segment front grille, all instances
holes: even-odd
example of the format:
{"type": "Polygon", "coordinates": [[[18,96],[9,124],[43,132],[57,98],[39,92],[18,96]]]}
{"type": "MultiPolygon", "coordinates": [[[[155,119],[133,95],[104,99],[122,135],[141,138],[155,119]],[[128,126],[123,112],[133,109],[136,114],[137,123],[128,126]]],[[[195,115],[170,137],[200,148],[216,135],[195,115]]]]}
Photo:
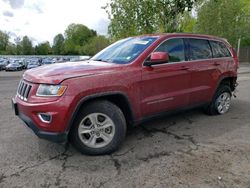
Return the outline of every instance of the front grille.
{"type": "Polygon", "coordinates": [[[22,80],[21,80],[17,90],[17,96],[22,100],[27,101],[28,97],[32,87],[32,85],[27,83],[22,80]]]}

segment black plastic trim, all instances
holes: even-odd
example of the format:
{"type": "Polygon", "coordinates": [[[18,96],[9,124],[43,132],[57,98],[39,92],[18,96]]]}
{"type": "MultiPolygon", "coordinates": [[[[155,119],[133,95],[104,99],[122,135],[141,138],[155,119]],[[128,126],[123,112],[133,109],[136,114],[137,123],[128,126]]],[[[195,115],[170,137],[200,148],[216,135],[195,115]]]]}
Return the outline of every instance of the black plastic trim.
{"type": "Polygon", "coordinates": [[[26,126],[32,130],[39,138],[47,140],[58,143],[63,143],[67,142],[67,133],[56,133],[43,131],[38,128],[30,118],[23,114],[21,114],[20,111],[18,117],[24,122],[26,126]]]}
{"type": "Polygon", "coordinates": [[[135,126],[137,126],[150,121],[164,117],[173,115],[183,112],[197,108],[208,105],[210,103],[209,102],[203,103],[187,106],[176,109],[165,111],[158,113],[156,113],[156,114],[141,118],[141,119],[135,122],[135,126]]]}
{"type": "Polygon", "coordinates": [[[102,97],[106,97],[114,95],[121,95],[125,98],[127,103],[129,107],[129,111],[130,111],[132,117],[132,121],[134,121],[134,115],[131,105],[127,96],[123,93],[119,91],[113,91],[109,92],[99,93],[87,96],[82,98],[77,104],[74,111],[71,116],[70,121],[66,130],[68,132],[69,132],[71,127],[72,127],[74,121],[83,103],[96,98],[97,99],[102,97]]]}
{"type": "Polygon", "coordinates": [[[15,114],[24,122],[26,126],[32,130],[38,137],[43,139],[58,143],[63,143],[67,142],[67,140],[68,134],[65,132],[61,133],[51,132],[44,131],[39,129],[31,119],[27,116],[23,114],[18,111],[18,107],[13,98],[12,100],[12,104],[14,108],[15,114]]]}

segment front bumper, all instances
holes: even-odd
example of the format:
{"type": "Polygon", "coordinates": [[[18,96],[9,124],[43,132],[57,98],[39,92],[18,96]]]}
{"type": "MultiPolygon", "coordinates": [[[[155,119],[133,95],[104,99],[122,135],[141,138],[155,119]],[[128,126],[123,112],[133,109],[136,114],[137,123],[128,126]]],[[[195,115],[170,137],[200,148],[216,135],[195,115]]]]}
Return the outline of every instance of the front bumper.
{"type": "Polygon", "coordinates": [[[67,132],[51,132],[45,131],[41,129],[35,124],[33,120],[21,112],[19,111],[18,106],[14,98],[12,100],[12,106],[15,112],[15,116],[16,115],[23,121],[25,125],[33,131],[39,138],[47,140],[58,143],[63,143],[67,142],[67,138],[68,134],[67,132]]]}

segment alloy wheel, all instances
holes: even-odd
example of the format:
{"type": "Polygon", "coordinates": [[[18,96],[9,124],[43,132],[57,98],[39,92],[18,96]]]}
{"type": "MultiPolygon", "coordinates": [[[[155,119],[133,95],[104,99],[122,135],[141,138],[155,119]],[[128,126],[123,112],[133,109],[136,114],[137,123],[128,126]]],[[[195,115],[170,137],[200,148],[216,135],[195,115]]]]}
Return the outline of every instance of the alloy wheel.
{"type": "Polygon", "coordinates": [[[115,126],[111,118],[106,115],[102,113],[91,113],[83,118],[83,119],[80,123],[78,130],[78,134],[81,141],[87,146],[91,148],[99,148],[104,147],[109,144],[112,140],[114,136],[115,132],[115,126]]]}

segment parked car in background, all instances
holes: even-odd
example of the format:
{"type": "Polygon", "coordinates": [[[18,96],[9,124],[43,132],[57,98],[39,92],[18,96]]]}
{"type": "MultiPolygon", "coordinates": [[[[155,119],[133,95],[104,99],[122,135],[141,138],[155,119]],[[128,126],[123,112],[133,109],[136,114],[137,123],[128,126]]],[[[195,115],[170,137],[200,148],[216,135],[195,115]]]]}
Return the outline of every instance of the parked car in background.
{"type": "Polygon", "coordinates": [[[8,64],[5,68],[5,71],[21,71],[23,68],[22,69],[23,65],[17,62],[15,62],[13,63],[8,64]]]}
{"type": "Polygon", "coordinates": [[[63,57],[63,61],[65,62],[70,61],[70,57],[63,57]]]}
{"type": "Polygon", "coordinates": [[[25,60],[28,67],[29,62],[30,63],[36,63],[40,65],[41,65],[41,60],[42,62],[41,58],[33,57],[29,57],[31,58],[26,58],[25,60]]]}
{"type": "Polygon", "coordinates": [[[42,65],[47,65],[55,63],[55,59],[49,58],[44,58],[42,61],[42,65]]]}
{"type": "Polygon", "coordinates": [[[78,57],[71,57],[69,61],[72,62],[80,61],[80,58],[78,57]]]}
{"type": "Polygon", "coordinates": [[[4,58],[0,59],[0,70],[5,70],[5,69],[8,64],[8,60],[6,59],[2,59],[4,58]]]}
{"type": "Polygon", "coordinates": [[[30,62],[28,58],[23,58],[23,69],[27,69],[27,67],[29,63],[30,62]]]}
{"type": "Polygon", "coordinates": [[[25,58],[18,58],[18,63],[22,65],[22,69],[26,69],[27,66],[26,65],[25,58]]]}
{"type": "Polygon", "coordinates": [[[78,58],[82,61],[83,60],[88,60],[92,57],[90,56],[81,56],[78,58]]]}
{"type": "Polygon", "coordinates": [[[29,63],[28,62],[27,69],[30,69],[35,68],[40,66],[40,64],[38,62],[34,61],[29,63]]]}
{"type": "Polygon", "coordinates": [[[55,63],[64,63],[65,61],[66,60],[62,57],[59,58],[58,57],[55,63]]]}
{"type": "Polygon", "coordinates": [[[72,62],[81,61],[87,60],[91,58],[90,56],[79,56],[75,57],[72,57],[68,60],[72,62]]]}

